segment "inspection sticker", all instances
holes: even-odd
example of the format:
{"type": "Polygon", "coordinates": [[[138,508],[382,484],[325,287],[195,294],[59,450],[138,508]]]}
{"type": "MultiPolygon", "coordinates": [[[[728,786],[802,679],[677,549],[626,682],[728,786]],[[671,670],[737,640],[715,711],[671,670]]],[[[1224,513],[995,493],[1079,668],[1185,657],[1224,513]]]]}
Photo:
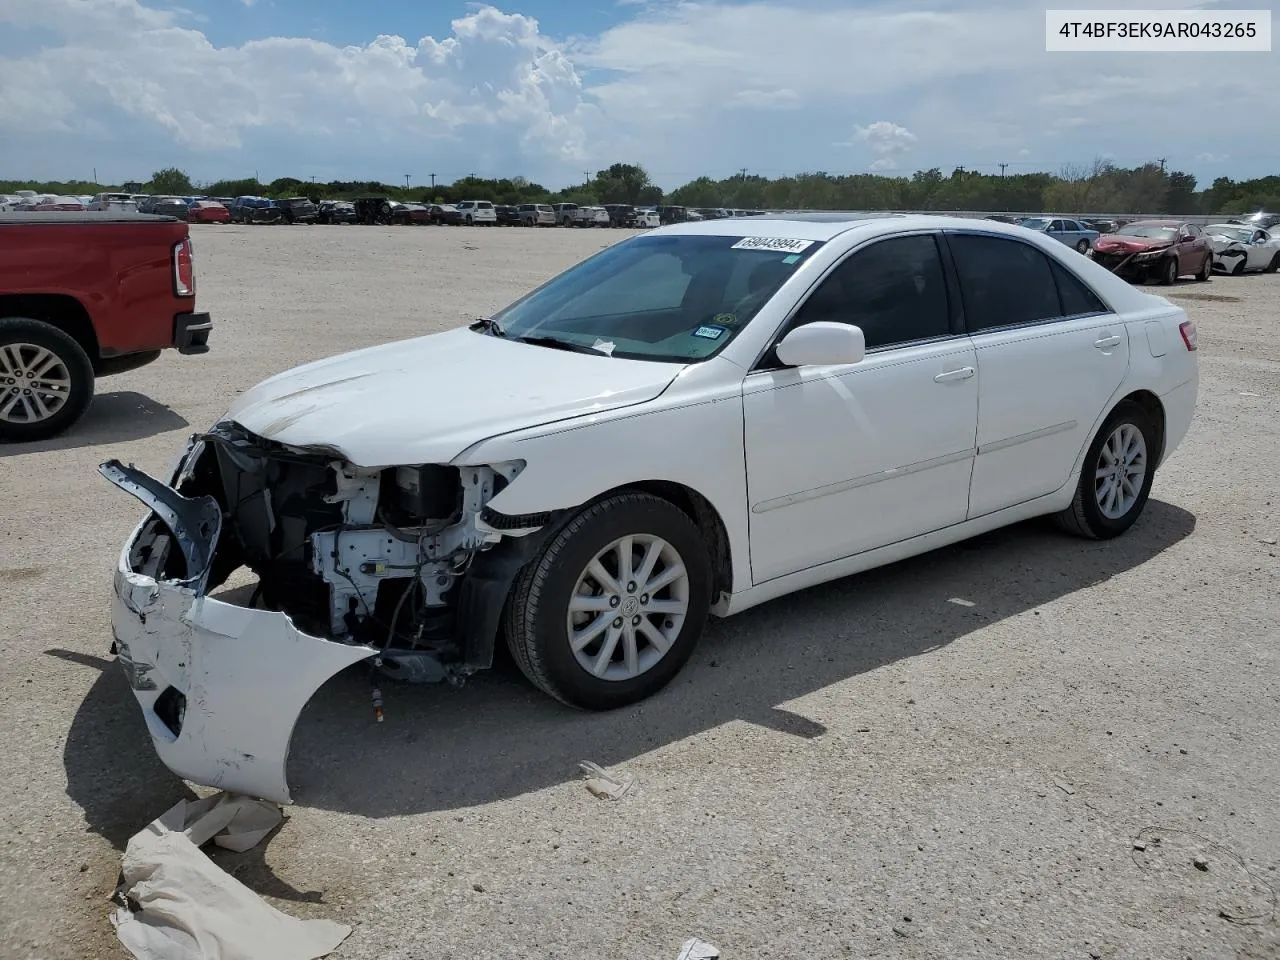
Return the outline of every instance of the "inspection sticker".
{"type": "Polygon", "coordinates": [[[815,242],[810,240],[769,237],[747,237],[733,244],[731,249],[763,250],[769,252],[800,253],[815,242]]]}
{"type": "Polygon", "coordinates": [[[722,327],[714,326],[700,326],[694,331],[693,336],[713,340],[720,338],[726,330],[722,327]]]}

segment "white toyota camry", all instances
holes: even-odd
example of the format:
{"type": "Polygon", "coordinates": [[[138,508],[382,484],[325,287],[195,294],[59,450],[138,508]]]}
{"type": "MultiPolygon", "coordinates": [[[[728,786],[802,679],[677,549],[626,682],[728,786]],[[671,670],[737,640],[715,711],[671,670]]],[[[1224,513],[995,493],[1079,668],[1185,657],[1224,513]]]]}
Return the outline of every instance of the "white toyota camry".
{"type": "Polygon", "coordinates": [[[1070,531],[1098,539],[1119,536],[1142,514],[1155,472],[1188,431],[1197,394],[1196,329],[1177,305],[1139,290],[1049,237],[986,220],[828,214],[723,219],[657,229],[607,247],[496,314],[464,328],[347,354],[276,375],[241,396],[217,425],[193,437],[166,483],[112,460],[100,470],[150,509],[120,553],[112,618],[117,649],[162,760],[185,778],[288,803],[285,761],[295,720],[314,690],[342,668],[369,659],[377,677],[456,682],[491,665],[496,641],[506,642],[531,683],[573,706],[612,709],[655,693],[686,663],[709,615],[729,616],[776,597],[1039,515],[1056,515],[1070,531]],[[257,586],[239,602],[209,594],[239,568],[252,570],[257,586]]]}

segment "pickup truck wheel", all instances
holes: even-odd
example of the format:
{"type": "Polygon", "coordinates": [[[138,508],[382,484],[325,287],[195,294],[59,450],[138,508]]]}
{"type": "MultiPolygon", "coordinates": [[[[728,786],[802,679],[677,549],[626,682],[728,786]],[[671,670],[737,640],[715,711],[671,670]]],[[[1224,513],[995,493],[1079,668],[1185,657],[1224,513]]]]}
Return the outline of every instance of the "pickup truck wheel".
{"type": "Polygon", "coordinates": [[[612,496],[590,505],[553,535],[538,558],[527,565],[518,577],[505,611],[506,640],[523,674],[541,690],[567,704],[593,710],[617,709],[650,696],[667,684],[687,661],[704,627],[709,608],[712,579],[708,553],[699,530],[687,514],[669,502],[646,493],[632,492],[612,496]]]}
{"type": "Polygon", "coordinates": [[[49,438],[67,429],[83,415],[93,395],[94,377],[91,361],[81,346],[66,333],[46,323],[28,318],[0,318],[0,442],[25,442],[49,438]]]}

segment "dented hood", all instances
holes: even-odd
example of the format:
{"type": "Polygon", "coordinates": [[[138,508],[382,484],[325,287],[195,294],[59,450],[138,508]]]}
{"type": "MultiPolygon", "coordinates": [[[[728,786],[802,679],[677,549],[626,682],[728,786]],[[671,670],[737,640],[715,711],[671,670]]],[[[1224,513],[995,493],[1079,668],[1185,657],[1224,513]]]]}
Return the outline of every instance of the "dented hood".
{"type": "Polygon", "coordinates": [[[1094,248],[1099,251],[1125,254],[1156,250],[1172,246],[1172,241],[1162,239],[1131,236],[1120,234],[1113,234],[1108,236],[1100,237],[1094,244],[1094,248]]]}
{"type": "Polygon", "coordinates": [[[448,462],[475,443],[503,433],[646,402],[660,395],[684,367],[679,364],[631,360],[577,353],[505,340],[462,329],[360,350],[295,368],[261,382],[237,399],[225,416],[258,435],[292,447],[322,447],[334,450],[354,464],[367,467],[448,462]]]}

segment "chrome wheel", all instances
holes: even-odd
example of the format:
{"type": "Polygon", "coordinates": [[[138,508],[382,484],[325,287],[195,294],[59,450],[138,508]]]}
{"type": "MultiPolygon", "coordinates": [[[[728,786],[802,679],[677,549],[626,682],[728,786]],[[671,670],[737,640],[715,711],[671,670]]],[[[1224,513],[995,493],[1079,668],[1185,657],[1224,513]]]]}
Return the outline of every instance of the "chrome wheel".
{"type": "Polygon", "coordinates": [[[580,575],[569,600],[566,628],[569,645],[579,665],[593,677],[611,681],[629,680],[649,671],[664,658],[679,636],[689,609],[691,578],[677,549],[661,537],[637,534],[619,538],[600,551],[580,575]]]}
{"type": "Polygon", "coordinates": [[[71,375],[65,363],[52,351],[36,344],[18,342],[0,345],[0,421],[16,424],[30,424],[44,421],[55,415],[67,402],[71,388],[71,375]]]}
{"type": "Polygon", "coordinates": [[[1117,520],[1125,516],[1137,501],[1145,483],[1147,468],[1147,449],[1142,431],[1134,423],[1123,423],[1116,428],[1102,445],[1095,469],[1095,501],[1101,514],[1108,519],[1117,520]]]}

